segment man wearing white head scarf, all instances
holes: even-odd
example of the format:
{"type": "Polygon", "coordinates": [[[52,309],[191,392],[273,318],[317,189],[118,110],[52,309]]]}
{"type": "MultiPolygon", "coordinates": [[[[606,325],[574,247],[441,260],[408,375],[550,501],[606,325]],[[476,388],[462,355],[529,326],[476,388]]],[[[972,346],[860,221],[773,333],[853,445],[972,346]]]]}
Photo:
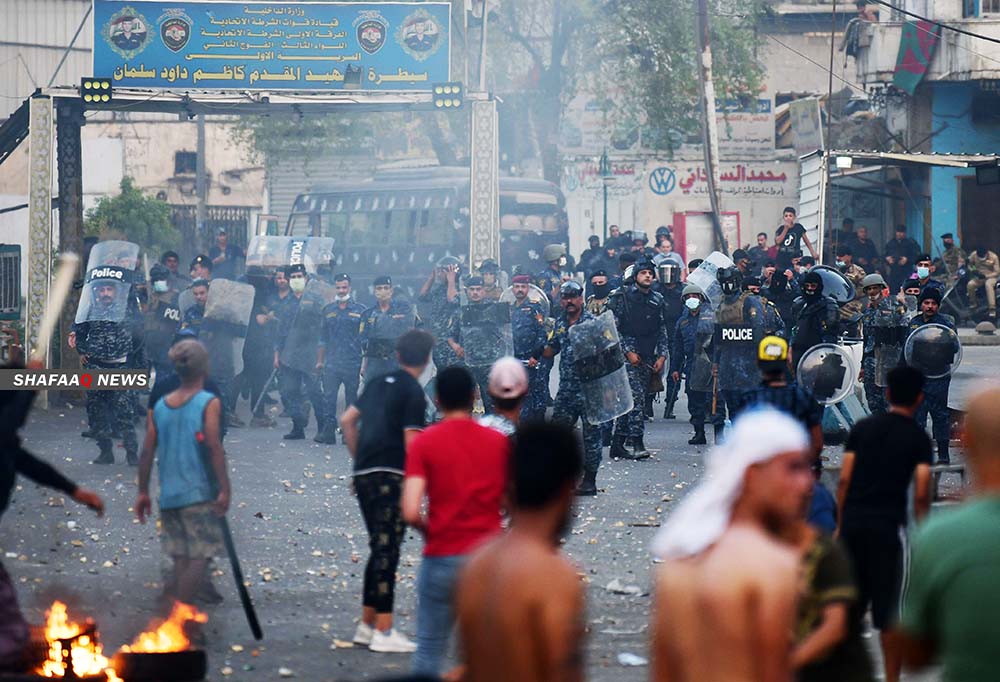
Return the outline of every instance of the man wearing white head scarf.
{"type": "Polygon", "coordinates": [[[777,536],[783,526],[795,522],[813,483],[808,462],[809,436],[794,418],[769,408],[745,412],[737,419],[727,440],[710,453],[705,477],[667,520],[653,541],[653,552],[665,561],[658,569],[652,628],[653,679],[658,682],[710,682],[733,679],[750,682],[791,679],[791,641],[798,587],[798,557],[793,548],[782,543],[777,536]]]}

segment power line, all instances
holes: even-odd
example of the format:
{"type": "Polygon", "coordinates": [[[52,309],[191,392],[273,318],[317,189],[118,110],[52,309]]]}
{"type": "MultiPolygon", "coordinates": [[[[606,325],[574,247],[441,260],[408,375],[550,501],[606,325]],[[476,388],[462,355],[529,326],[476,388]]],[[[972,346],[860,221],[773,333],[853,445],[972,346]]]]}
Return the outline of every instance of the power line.
{"type": "Polygon", "coordinates": [[[867,91],[861,86],[846,79],[829,69],[827,66],[816,61],[807,55],[799,51],[771,35],[766,35],[766,37],[825,71],[832,74],[832,76],[860,93],[868,96],[867,91]]]}
{"type": "Polygon", "coordinates": [[[871,2],[887,7],[904,15],[919,19],[948,30],[975,38],[985,40],[993,43],[1000,44],[1000,39],[987,36],[969,31],[936,21],[915,13],[904,10],[884,0],[867,0],[871,2]]]}

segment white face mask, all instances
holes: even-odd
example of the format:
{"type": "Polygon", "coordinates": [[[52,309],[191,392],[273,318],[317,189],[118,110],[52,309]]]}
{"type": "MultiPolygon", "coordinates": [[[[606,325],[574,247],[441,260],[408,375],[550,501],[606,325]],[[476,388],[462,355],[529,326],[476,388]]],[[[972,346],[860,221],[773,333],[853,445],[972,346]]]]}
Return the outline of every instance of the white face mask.
{"type": "Polygon", "coordinates": [[[924,266],[919,266],[916,268],[916,272],[919,278],[923,279],[929,277],[930,271],[928,267],[924,266]]]}
{"type": "Polygon", "coordinates": [[[561,267],[565,267],[567,263],[567,260],[565,256],[561,256],[559,260],[559,266],[561,267]]]}
{"type": "Polygon", "coordinates": [[[298,293],[303,291],[306,287],[306,280],[303,278],[294,278],[289,280],[289,286],[292,291],[298,293]]]}
{"type": "Polygon", "coordinates": [[[158,280],[153,282],[153,290],[158,293],[164,293],[168,291],[169,287],[168,283],[164,280],[158,280]]]}
{"type": "Polygon", "coordinates": [[[696,297],[692,297],[685,299],[685,306],[690,310],[695,310],[699,308],[702,302],[696,297]]]}
{"type": "Polygon", "coordinates": [[[335,300],[339,302],[345,302],[350,300],[350,294],[346,294],[342,295],[337,295],[335,296],[335,300]]]}

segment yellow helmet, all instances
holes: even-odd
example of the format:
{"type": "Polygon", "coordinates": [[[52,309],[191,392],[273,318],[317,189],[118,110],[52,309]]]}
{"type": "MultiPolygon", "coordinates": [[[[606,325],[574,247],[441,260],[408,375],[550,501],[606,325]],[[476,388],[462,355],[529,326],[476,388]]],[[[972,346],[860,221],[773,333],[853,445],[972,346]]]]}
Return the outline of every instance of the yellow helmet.
{"type": "Polygon", "coordinates": [[[788,356],[788,344],[786,340],[780,337],[772,335],[766,337],[759,342],[758,353],[758,362],[787,362],[788,356]]]}

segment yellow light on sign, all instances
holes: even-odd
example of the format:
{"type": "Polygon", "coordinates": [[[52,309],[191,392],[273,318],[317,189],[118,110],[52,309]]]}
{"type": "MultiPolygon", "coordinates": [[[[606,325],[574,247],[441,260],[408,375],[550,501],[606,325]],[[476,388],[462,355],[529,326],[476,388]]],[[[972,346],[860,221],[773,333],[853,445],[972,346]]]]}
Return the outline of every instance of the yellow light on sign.
{"type": "Polygon", "coordinates": [[[80,88],[82,98],[85,103],[105,103],[110,102],[113,97],[113,92],[111,80],[107,78],[82,78],[80,88]]]}
{"type": "Polygon", "coordinates": [[[463,99],[462,95],[463,87],[462,83],[458,82],[443,83],[432,85],[432,100],[433,104],[436,109],[454,109],[461,108],[463,104],[463,99]]]}

